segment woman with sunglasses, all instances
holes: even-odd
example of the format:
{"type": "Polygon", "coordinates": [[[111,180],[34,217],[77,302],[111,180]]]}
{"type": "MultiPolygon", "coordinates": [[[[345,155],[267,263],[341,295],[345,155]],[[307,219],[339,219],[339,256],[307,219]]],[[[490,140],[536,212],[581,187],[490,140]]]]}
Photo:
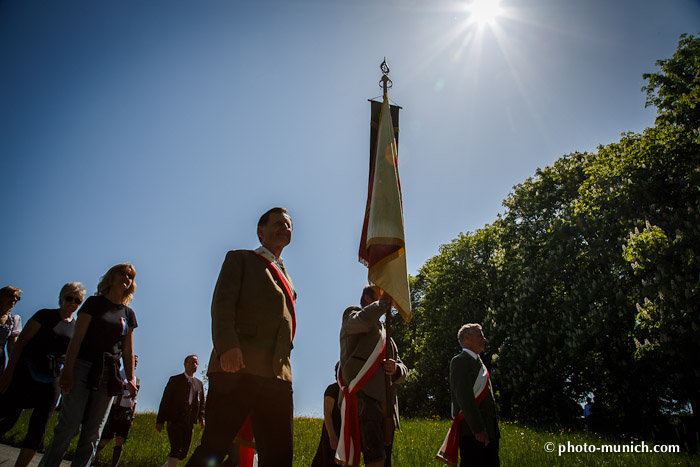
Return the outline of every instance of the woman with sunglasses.
{"type": "Polygon", "coordinates": [[[7,286],[0,289],[0,374],[4,373],[6,362],[6,345],[7,347],[7,354],[9,354],[22,329],[21,319],[18,315],[10,313],[16,303],[20,301],[22,290],[11,286],[7,286]]]}
{"type": "Polygon", "coordinates": [[[42,447],[47,424],[54,409],[60,393],[58,381],[68,345],[73,334],[75,323],[73,315],[86,296],[85,286],[78,282],[72,282],[64,285],[59,294],[59,309],[43,309],[36,312],[25,325],[11,353],[7,368],[0,378],[0,435],[4,434],[14,426],[23,409],[33,408],[27,433],[22,444],[22,448],[14,467],[27,466],[38,449],[42,447]]]}
{"type": "Polygon", "coordinates": [[[137,391],[134,373],[133,330],[137,327],[136,315],[128,305],[133,300],[135,271],[131,264],[124,263],[112,267],[100,280],[96,295],[88,298],[78,312],[74,332],[67,349],[65,364],[59,379],[59,386],[62,392],[61,407],[53,438],[39,465],[47,467],[58,467],[75,434],[80,430],[80,434],[71,465],[78,466],[92,465],[99,439],[110,409],[114,396],[123,392],[123,381],[119,374],[120,360],[123,361],[127,389],[135,396],[137,391]]]}

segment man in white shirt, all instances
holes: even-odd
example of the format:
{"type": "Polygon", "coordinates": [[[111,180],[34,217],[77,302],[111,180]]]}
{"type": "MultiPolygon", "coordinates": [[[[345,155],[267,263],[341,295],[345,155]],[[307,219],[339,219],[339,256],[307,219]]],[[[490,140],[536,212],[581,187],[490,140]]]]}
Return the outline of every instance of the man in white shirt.
{"type": "Polygon", "coordinates": [[[199,422],[203,429],[205,425],[204,413],[205,409],[205,399],[202,381],[194,376],[199,363],[197,355],[188,355],[184,362],[185,372],[171,377],[166,385],[157,416],[156,431],[161,432],[167,421],[167,431],[171,447],[168,459],[164,466],[174,467],[187,456],[190,447],[193,429],[193,425],[199,422]]]}
{"type": "Polygon", "coordinates": [[[500,437],[494,397],[488,371],[479,356],[485,349],[486,340],[480,324],[469,323],[461,327],[457,336],[463,351],[452,359],[450,366],[450,385],[453,408],[453,416],[457,417],[461,411],[463,418],[459,425],[459,452],[461,459],[460,466],[499,466],[498,446],[500,437]]]}

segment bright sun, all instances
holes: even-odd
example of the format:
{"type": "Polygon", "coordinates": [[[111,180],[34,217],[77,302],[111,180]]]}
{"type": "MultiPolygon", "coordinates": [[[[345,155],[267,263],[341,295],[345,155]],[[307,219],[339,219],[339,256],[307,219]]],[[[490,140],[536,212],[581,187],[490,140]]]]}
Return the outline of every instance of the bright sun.
{"type": "Polygon", "coordinates": [[[469,21],[479,25],[492,24],[502,12],[499,0],[473,0],[467,8],[467,9],[470,14],[469,21]]]}

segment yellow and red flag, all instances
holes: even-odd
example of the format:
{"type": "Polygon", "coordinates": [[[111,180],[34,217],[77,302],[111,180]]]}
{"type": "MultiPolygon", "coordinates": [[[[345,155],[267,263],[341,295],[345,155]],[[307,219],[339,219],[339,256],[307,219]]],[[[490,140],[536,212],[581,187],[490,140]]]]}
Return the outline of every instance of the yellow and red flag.
{"type": "Polygon", "coordinates": [[[392,297],[394,306],[405,320],[409,321],[411,317],[411,305],[406,261],[402,198],[398,167],[398,151],[388,98],[385,93],[381,108],[378,126],[376,150],[371,151],[371,155],[367,205],[360,244],[359,260],[368,267],[368,280],[384,291],[392,297]]]}

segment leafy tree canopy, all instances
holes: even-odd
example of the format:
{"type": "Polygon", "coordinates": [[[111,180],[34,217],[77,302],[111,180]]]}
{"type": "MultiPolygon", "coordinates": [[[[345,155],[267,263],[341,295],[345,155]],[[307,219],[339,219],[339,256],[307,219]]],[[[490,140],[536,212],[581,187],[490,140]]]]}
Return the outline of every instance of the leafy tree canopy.
{"type": "Polygon", "coordinates": [[[517,186],[504,202],[505,212],[480,231],[464,234],[440,248],[439,254],[427,261],[412,281],[414,321],[397,324],[396,334],[411,369],[407,383],[399,388],[404,412],[412,415],[449,414],[448,360],[459,351],[455,333],[464,322],[482,322],[488,340],[486,354],[503,415],[539,421],[568,421],[581,413],[577,403],[594,392],[612,423],[628,427],[647,426],[641,422],[691,403],[696,415],[700,407],[700,266],[696,252],[700,239],[700,39],[683,34],[673,58],[658,61],[659,72],[645,74],[647,103],[658,108],[655,125],[640,134],[623,134],[619,142],[600,147],[596,153],[575,153],[565,156],[517,186]]]}

